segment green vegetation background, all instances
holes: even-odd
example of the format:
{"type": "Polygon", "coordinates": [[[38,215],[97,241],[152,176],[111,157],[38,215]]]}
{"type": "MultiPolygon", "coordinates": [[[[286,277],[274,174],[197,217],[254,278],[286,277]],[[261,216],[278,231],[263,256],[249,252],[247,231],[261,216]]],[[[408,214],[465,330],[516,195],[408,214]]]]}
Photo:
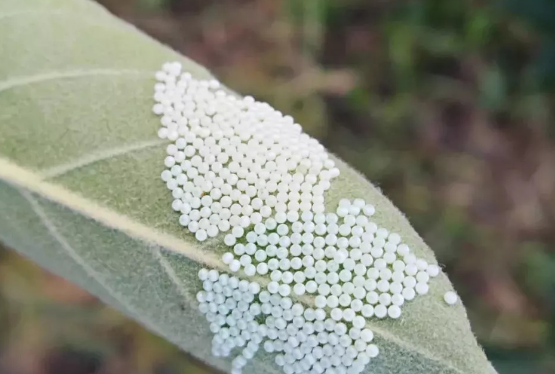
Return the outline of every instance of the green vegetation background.
{"type": "MultiPolygon", "coordinates": [[[[221,80],[238,91],[255,95],[296,116],[304,129],[379,185],[407,216],[437,254],[469,310],[474,331],[500,374],[555,374],[555,0],[504,0],[500,1],[450,0],[97,0],[118,15],[211,69],[221,80]]],[[[99,302],[85,292],[44,271],[10,251],[0,248],[0,374],[174,374],[208,374],[212,371],[99,302]]]]}

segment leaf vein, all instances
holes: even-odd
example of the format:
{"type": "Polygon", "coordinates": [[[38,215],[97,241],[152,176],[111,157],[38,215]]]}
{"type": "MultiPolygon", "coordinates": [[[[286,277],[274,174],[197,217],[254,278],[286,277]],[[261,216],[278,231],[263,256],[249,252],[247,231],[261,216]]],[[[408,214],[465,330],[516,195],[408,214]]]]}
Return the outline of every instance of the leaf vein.
{"type": "Polygon", "coordinates": [[[88,265],[84,259],[78,254],[59,231],[41,207],[38,201],[28,192],[19,188],[18,190],[21,194],[28,202],[31,208],[41,221],[52,237],[59,243],[61,247],[75,263],[79,265],[85,272],[89,276],[93,279],[108,292],[109,295],[122,303],[128,310],[132,314],[151,329],[155,329],[155,324],[151,321],[145,318],[145,316],[138,312],[138,310],[121,295],[111,287],[107,283],[92,267],[88,265]]]}
{"type": "Polygon", "coordinates": [[[59,71],[47,72],[29,76],[17,77],[0,82],[0,92],[6,91],[15,88],[48,81],[60,79],[65,79],[89,77],[102,76],[117,76],[132,75],[148,77],[152,75],[150,72],[128,69],[130,70],[122,69],[90,69],[88,70],[81,70],[59,71]]]}
{"type": "Polygon", "coordinates": [[[97,162],[114,158],[138,151],[161,145],[166,142],[160,139],[152,140],[144,141],[115,148],[103,150],[85,155],[78,159],[67,163],[57,165],[40,171],[44,178],[47,179],[55,178],[81,168],[88,166],[97,162]]]}
{"type": "Polygon", "coordinates": [[[185,287],[175,272],[174,268],[171,265],[163,256],[160,251],[158,247],[151,246],[153,255],[157,260],[164,270],[166,274],[170,280],[174,285],[183,298],[188,302],[191,307],[195,307],[194,301],[191,296],[187,291],[185,287]]]}

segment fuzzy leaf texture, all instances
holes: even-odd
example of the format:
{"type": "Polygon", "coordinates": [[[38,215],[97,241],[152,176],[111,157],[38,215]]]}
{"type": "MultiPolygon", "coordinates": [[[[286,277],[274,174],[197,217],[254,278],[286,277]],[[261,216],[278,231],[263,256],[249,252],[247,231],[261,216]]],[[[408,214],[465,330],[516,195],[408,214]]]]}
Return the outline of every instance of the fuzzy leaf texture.
{"type": "MultiPolygon", "coordinates": [[[[226,270],[220,259],[225,250],[221,236],[201,244],[178,224],[177,217],[170,207],[171,196],[159,178],[165,153],[165,142],[156,137],[159,120],[151,111],[154,73],[165,61],[179,60],[197,78],[210,77],[205,69],[115,18],[95,3],[78,0],[0,0],[0,206],[0,240],[44,267],[76,283],[101,299],[215,368],[228,373],[231,361],[210,355],[211,334],[208,323],[198,311],[194,295],[202,287],[196,273],[202,266],[226,270]]],[[[443,302],[442,295],[453,287],[443,273],[431,282],[430,293],[405,305],[402,320],[368,320],[368,326],[374,331],[381,354],[367,366],[366,373],[381,374],[480,374],[495,373],[472,334],[464,307],[459,303],[451,308],[443,302]]],[[[376,224],[399,233],[417,256],[435,263],[433,254],[404,217],[376,188],[343,162],[337,160],[341,173],[326,196],[327,210],[335,209],[340,198],[363,198],[376,206],[376,224]]],[[[273,363],[273,356],[260,350],[244,369],[245,373],[279,374],[282,370],[273,363]]],[[[314,302],[309,298],[303,298],[304,303],[314,302]]]]}

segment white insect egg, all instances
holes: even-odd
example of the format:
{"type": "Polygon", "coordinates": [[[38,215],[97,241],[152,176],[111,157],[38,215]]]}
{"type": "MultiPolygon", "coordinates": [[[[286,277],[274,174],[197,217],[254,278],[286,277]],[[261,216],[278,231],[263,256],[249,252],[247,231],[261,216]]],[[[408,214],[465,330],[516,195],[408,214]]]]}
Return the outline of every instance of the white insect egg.
{"type": "Polygon", "coordinates": [[[402,295],[405,300],[410,301],[414,299],[416,295],[414,288],[404,288],[402,292],[402,295]]]}
{"type": "Polygon", "coordinates": [[[337,216],[340,217],[346,217],[349,213],[349,207],[339,206],[336,211],[337,216]]]}
{"type": "Polygon", "coordinates": [[[388,316],[393,319],[398,319],[401,315],[401,308],[397,305],[390,305],[388,309],[388,316]]]}
{"type": "Polygon", "coordinates": [[[229,264],[229,268],[231,272],[235,272],[239,271],[239,270],[241,266],[240,262],[238,260],[234,260],[229,264]]]}
{"type": "Polygon", "coordinates": [[[234,227],[232,230],[231,234],[237,238],[238,238],[242,237],[244,234],[244,229],[241,227],[234,227]]]}
{"type": "Polygon", "coordinates": [[[396,258],[396,257],[395,253],[389,252],[385,252],[383,256],[384,261],[388,264],[392,264],[395,262],[396,258]]]}
{"type": "Polygon", "coordinates": [[[233,235],[229,234],[224,237],[224,243],[228,246],[233,246],[236,242],[236,237],[233,235]]]}
{"type": "Polygon", "coordinates": [[[418,273],[418,269],[416,265],[411,263],[410,263],[405,266],[405,273],[409,276],[414,276],[418,273]]]}
{"type": "Polygon", "coordinates": [[[409,254],[410,252],[410,251],[409,247],[405,244],[400,244],[397,248],[397,252],[399,255],[403,257],[409,254]]]}
{"type": "Polygon", "coordinates": [[[354,199],[351,205],[359,208],[363,208],[365,205],[366,204],[364,200],[362,199],[354,199]]]}
{"type": "Polygon", "coordinates": [[[389,292],[393,294],[399,294],[401,293],[403,289],[403,285],[401,283],[397,282],[393,282],[389,284],[389,292]]]}
{"type": "Polygon", "coordinates": [[[377,318],[382,319],[387,315],[388,311],[387,307],[381,304],[378,304],[378,305],[374,307],[374,314],[377,318]]]}
{"type": "Polygon", "coordinates": [[[228,252],[222,256],[222,260],[224,263],[224,264],[228,265],[233,261],[234,257],[232,253],[228,252]]]}
{"type": "Polygon", "coordinates": [[[311,294],[316,292],[318,288],[318,284],[314,281],[310,280],[312,281],[308,281],[305,285],[305,288],[308,293],[312,293],[311,294]]]}
{"type": "Polygon", "coordinates": [[[366,324],[366,320],[362,317],[361,316],[357,316],[353,319],[352,323],[355,328],[359,329],[363,329],[366,324]]]}
{"type": "Polygon", "coordinates": [[[306,288],[303,283],[298,283],[293,287],[293,291],[296,295],[301,296],[305,294],[306,290],[306,288]]]}
{"type": "Polygon", "coordinates": [[[363,213],[368,217],[370,217],[374,215],[375,211],[374,205],[368,204],[363,207],[362,208],[363,213]]]}
{"type": "Polygon", "coordinates": [[[458,296],[455,292],[451,291],[449,291],[444,294],[444,301],[449,305],[455,305],[458,301],[458,296]]]}
{"type": "Polygon", "coordinates": [[[416,266],[417,257],[413,254],[411,253],[409,253],[403,257],[403,261],[408,265],[411,264],[416,266]]]}
{"type": "Polygon", "coordinates": [[[440,270],[438,266],[433,264],[429,264],[426,270],[429,276],[431,277],[435,277],[438,275],[439,275],[440,270]]]}
{"type": "Polygon", "coordinates": [[[417,259],[416,264],[417,267],[419,271],[426,271],[428,267],[428,263],[425,260],[421,259],[417,259]]]}
{"type": "Polygon", "coordinates": [[[415,287],[415,291],[420,295],[424,295],[428,293],[429,289],[429,288],[428,284],[424,283],[417,283],[415,287]]]}
{"type": "Polygon", "coordinates": [[[382,248],[377,246],[373,246],[370,251],[370,253],[373,257],[375,259],[380,259],[383,255],[384,252],[382,248]]]}
{"type": "Polygon", "coordinates": [[[269,283],[267,287],[268,291],[271,294],[276,294],[279,290],[279,283],[273,281],[269,283]]]}
{"type": "Polygon", "coordinates": [[[344,198],[339,201],[338,206],[344,208],[349,208],[351,205],[351,201],[348,199],[344,198]]]}
{"type": "Polygon", "coordinates": [[[408,276],[403,279],[403,285],[408,288],[413,288],[415,287],[417,282],[415,278],[411,276],[408,276]]]}
{"type": "Polygon", "coordinates": [[[367,357],[373,358],[377,357],[379,354],[379,347],[373,344],[369,344],[371,345],[368,345],[365,353],[369,356],[367,357]]]}
{"type": "Polygon", "coordinates": [[[429,274],[425,271],[420,271],[416,274],[416,278],[418,282],[422,283],[426,283],[428,282],[430,278],[429,274]]]}

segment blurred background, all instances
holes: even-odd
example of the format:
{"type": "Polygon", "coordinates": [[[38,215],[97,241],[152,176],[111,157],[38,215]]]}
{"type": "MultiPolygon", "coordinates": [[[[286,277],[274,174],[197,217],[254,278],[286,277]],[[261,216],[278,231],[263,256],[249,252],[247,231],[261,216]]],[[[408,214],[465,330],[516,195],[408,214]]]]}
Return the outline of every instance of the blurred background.
{"type": "MultiPolygon", "coordinates": [[[[211,69],[220,79],[240,93],[251,94],[296,117],[307,131],[377,184],[407,216],[436,253],[468,308],[474,332],[500,374],[555,374],[555,0],[431,0],[413,1],[391,0],[97,0],[115,14],[211,69]]],[[[174,374],[207,374],[213,371],[104,305],[84,291],[44,271],[5,248],[0,248],[0,374],[174,374]]]]}

